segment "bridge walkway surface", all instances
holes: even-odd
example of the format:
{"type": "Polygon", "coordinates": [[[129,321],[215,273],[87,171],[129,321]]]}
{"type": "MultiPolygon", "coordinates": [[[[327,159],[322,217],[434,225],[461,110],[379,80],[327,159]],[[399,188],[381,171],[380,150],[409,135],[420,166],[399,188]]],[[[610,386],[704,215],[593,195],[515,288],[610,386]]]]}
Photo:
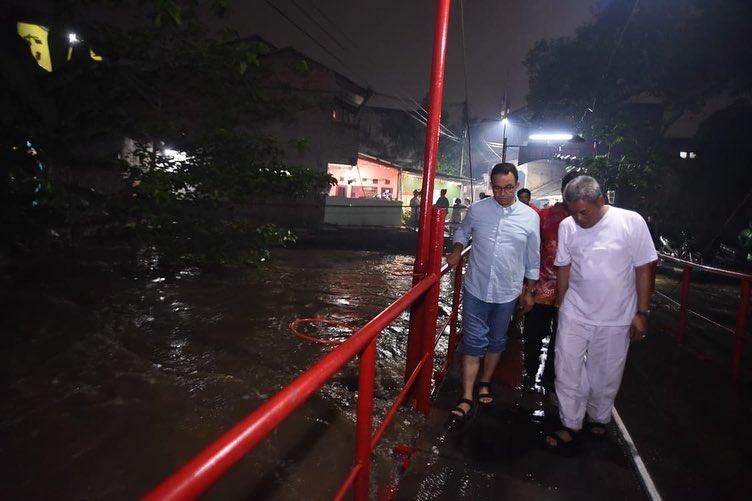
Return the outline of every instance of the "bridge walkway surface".
{"type": "MultiPolygon", "coordinates": [[[[462,428],[450,429],[446,424],[449,410],[455,405],[459,394],[459,377],[457,363],[440,388],[407,470],[400,483],[397,498],[406,500],[463,499],[552,499],[650,499],[644,480],[633,463],[631,449],[613,420],[605,441],[583,437],[576,455],[570,458],[554,455],[542,447],[543,434],[559,425],[557,411],[541,393],[522,391],[521,341],[518,333],[509,343],[495,378],[496,403],[492,409],[480,409],[462,428]]],[[[666,499],[748,499],[744,472],[752,471],[751,408],[749,369],[745,372],[746,383],[731,386],[727,358],[730,353],[695,326],[689,330],[686,344],[680,347],[675,344],[670,326],[675,324],[675,312],[660,308],[652,317],[647,339],[631,346],[621,390],[616,402],[616,408],[660,497],[666,499]]]]}

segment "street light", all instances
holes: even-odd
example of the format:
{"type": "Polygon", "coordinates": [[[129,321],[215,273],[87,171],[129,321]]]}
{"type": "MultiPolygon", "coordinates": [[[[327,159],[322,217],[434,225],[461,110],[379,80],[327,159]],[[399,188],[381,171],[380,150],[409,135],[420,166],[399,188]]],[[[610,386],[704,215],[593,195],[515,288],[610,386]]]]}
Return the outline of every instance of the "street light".
{"type": "Polygon", "coordinates": [[[529,136],[529,141],[559,141],[563,142],[572,140],[574,137],[574,135],[570,133],[558,132],[545,132],[543,133],[536,133],[529,136]]]}
{"type": "Polygon", "coordinates": [[[504,101],[504,108],[502,111],[502,118],[501,122],[503,127],[502,132],[502,163],[506,162],[507,139],[506,132],[507,124],[509,123],[508,114],[509,116],[510,105],[509,100],[505,94],[504,101]]]}

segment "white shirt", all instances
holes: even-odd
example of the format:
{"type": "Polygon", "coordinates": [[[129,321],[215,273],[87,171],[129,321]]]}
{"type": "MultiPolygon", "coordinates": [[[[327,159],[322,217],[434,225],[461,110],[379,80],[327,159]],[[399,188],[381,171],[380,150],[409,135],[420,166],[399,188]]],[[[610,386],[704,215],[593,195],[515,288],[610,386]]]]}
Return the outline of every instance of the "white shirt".
{"type": "Polygon", "coordinates": [[[539,219],[537,213],[521,202],[516,201],[508,207],[503,207],[491,196],[470,206],[460,227],[455,233],[453,241],[466,246],[471,236],[473,248],[470,254],[468,269],[464,281],[464,286],[468,292],[480,300],[490,303],[507,303],[519,297],[522,285],[523,277],[535,280],[539,277],[540,248],[539,219]]]}
{"type": "Polygon", "coordinates": [[[610,206],[605,215],[592,228],[583,228],[577,225],[571,215],[561,222],[558,232],[558,246],[555,261],[556,266],[570,265],[569,285],[559,311],[585,324],[605,326],[622,326],[630,324],[637,310],[637,296],[635,282],[635,268],[657,260],[657,255],[645,221],[638,213],[610,206]]]}

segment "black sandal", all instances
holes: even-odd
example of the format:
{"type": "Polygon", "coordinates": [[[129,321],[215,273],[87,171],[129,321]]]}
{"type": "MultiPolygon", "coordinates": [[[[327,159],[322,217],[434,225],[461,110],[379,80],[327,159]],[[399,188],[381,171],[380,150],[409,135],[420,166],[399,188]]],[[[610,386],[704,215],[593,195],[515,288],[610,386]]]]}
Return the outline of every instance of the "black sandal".
{"type": "Polygon", "coordinates": [[[543,443],[546,449],[556,454],[568,457],[574,455],[578,442],[578,432],[565,427],[562,427],[554,432],[545,435],[543,443]],[[561,432],[567,432],[571,436],[571,440],[567,441],[562,438],[559,434],[561,432]],[[555,444],[550,444],[549,439],[553,440],[555,444]]]}
{"type": "Polygon", "coordinates": [[[474,403],[472,400],[463,398],[458,403],[449,413],[449,422],[452,424],[462,424],[466,422],[469,418],[472,411],[474,407],[474,403]],[[467,411],[461,407],[461,404],[466,404],[470,407],[467,411]]]}
{"type": "Polygon", "coordinates": [[[596,439],[602,439],[606,437],[608,432],[607,425],[603,423],[586,421],[585,424],[590,436],[596,439]]]}
{"type": "Polygon", "coordinates": [[[475,386],[476,399],[481,407],[488,407],[493,405],[495,399],[492,391],[491,382],[477,382],[475,386]],[[480,388],[484,388],[488,390],[486,393],[480,393],[480,388]],[[490,401],[485,402],[480,399],[490,399],[490,401]]]}

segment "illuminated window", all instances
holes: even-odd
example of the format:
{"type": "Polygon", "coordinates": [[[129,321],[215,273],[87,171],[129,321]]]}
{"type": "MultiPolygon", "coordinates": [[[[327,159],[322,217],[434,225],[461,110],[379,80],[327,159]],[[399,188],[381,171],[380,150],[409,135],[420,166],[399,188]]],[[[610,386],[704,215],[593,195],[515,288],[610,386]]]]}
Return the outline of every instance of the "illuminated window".
{"type": "Polygon", "coordinates": [[[686,159],[687,157],[688,156],[686,151],[680,151],[680,156],[682,159],[686,159]]]}

